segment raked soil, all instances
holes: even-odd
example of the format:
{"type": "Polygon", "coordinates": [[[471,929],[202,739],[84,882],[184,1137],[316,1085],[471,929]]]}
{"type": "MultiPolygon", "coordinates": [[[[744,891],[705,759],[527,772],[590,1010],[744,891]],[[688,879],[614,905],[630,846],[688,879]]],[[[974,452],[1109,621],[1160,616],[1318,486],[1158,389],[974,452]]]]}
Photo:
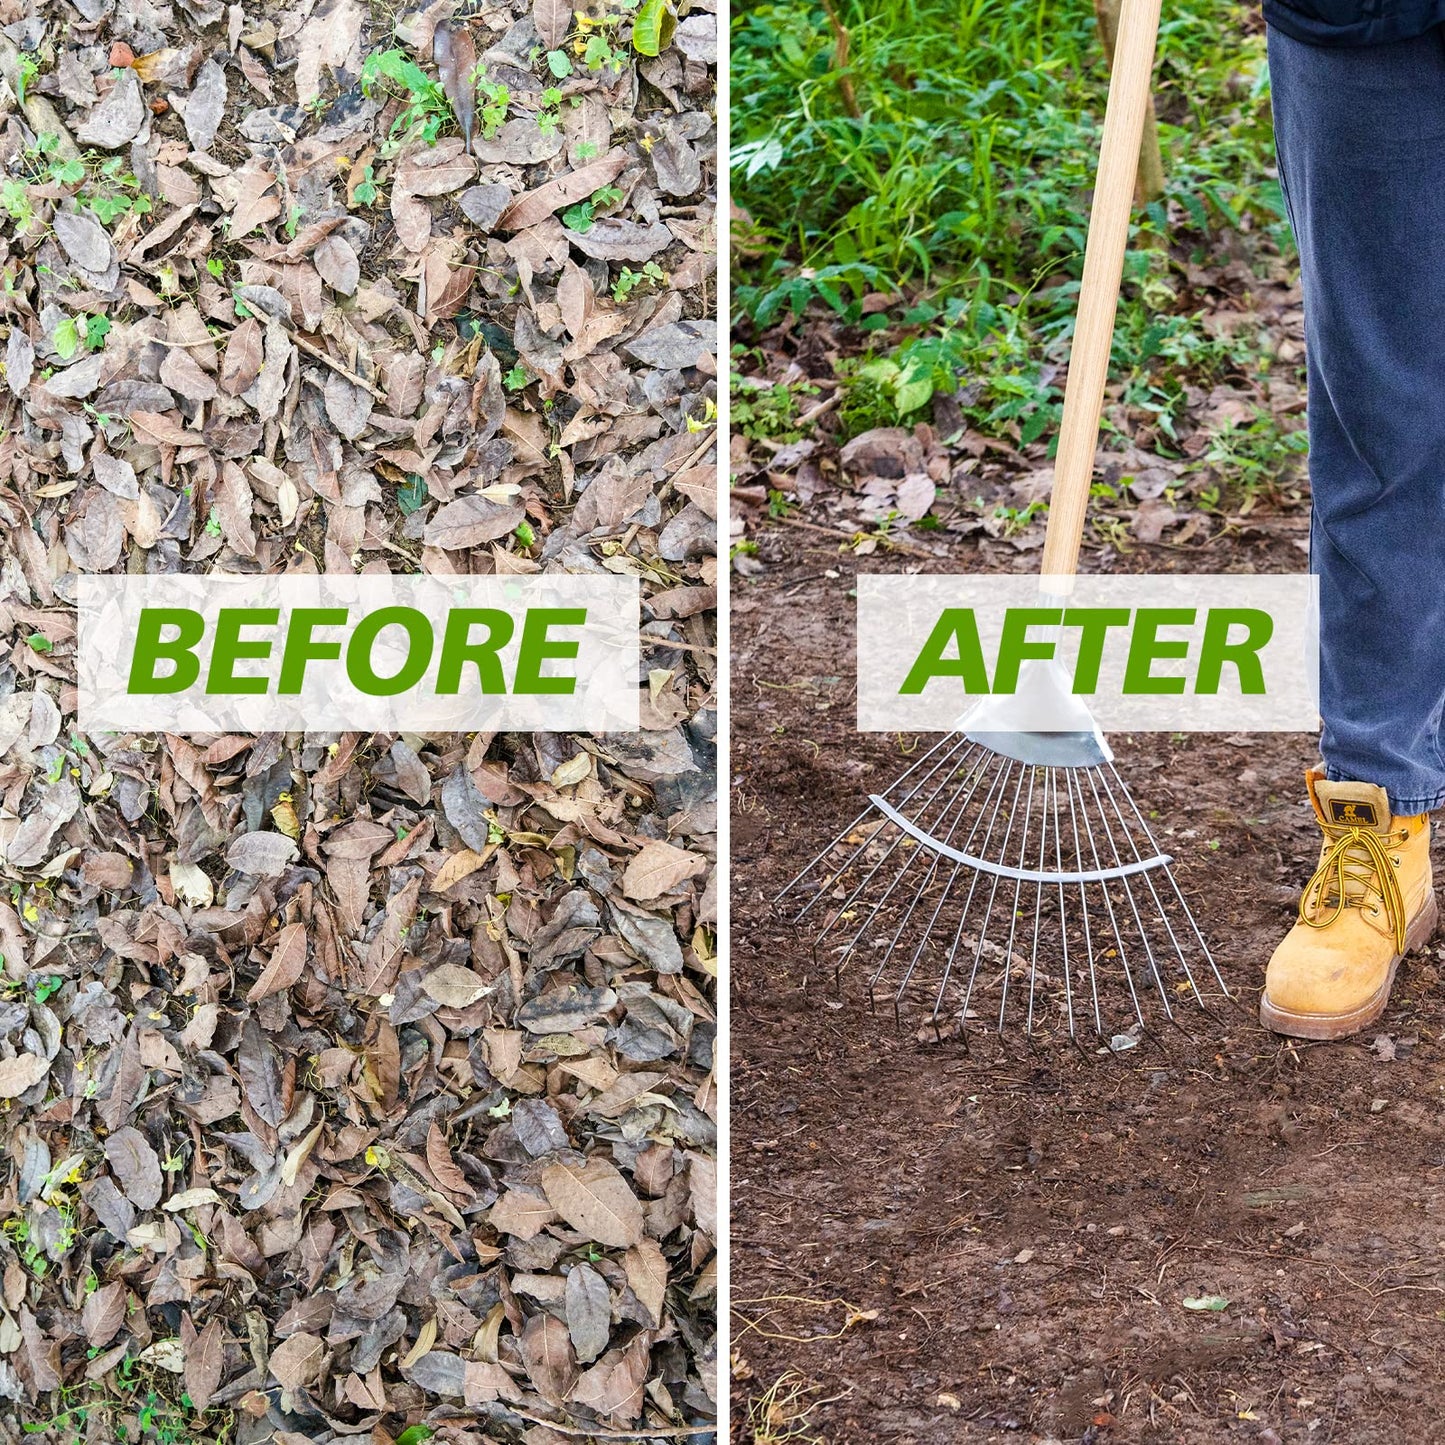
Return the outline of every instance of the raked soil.
{"type": "MultiPolygon", "coordinates": [[[[933,1043],[867,1009],[859,976],[819,966],[808,933],[769,900],[860,809],[862,798],[904,770],[917,740],[854,731],[852,587],[857,570],[897,570],[912,559],[853,557],[819,534],[770,531],[761,576],[733,581],[733,1411],[735,1440],[857,1442],[1380,1442],[1445,1440],[1440,1402],[1445,1364],[1445,1053],[1438,973],[1445,937],[1403,965],[1387,1015],[1358,1039],[1324,1046],[1282,1041],[1259,1028],[1253,1010],[1267,955],[1287,926],[1319,845],[1301,783],[1314,743],[1306,735],[1112,737],[1121,775],[1150,814],[1242,1010],[1192,1015],[1120,1054],[983,1028],[933,1043]],[[1210,1296],[1229,1302],[1218,1310],[1185,1308],[1210,1296]]],[[[1293,570],[1304,565],[1294,526],[1233,539],[1200,555],[1135,551],[1128,570],[1293,570]]],[[[969,546],[940,571],[1001,565],[969,546]]]]}

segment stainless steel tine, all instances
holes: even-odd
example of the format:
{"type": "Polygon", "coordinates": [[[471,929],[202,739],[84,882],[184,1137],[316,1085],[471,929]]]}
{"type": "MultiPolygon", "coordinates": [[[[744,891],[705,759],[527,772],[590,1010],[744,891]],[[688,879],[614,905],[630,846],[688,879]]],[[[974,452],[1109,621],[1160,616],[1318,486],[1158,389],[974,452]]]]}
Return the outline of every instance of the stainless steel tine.
{"type": "MultiPolygon", "coordinates": [[[[837,964],[840,969],[851,956],[874,921],[904,878],[911,870],[914,862],[922,850],[915,846],[908,852],[901,867],[885,891],[874,902],[857,932],[841,953],[837,964]]],[[[841,908],[835,919],[848,909],[881,868],[908,836],[900,831],[899,835],[841,908]]],[[[952,775],[951,771],[922,805],[925,811],[939,794],[945,791],[952,775]]],[[[967,782],[966,776],[954,793],[955,798],[962,792],[967,782]]],[[[831,921],[821,932],[825,935],[834,926],[831,921]]],[[[935,864],[939,855],[931,854],[935,864]]]]}
{"type": "MultiPolygon", "coordinates": [[[[780,900],[815,869],[857,826],[865,821],[873,810],[871,806],[866,808],[848,825],[775,895],[775,901],[780,900]]],[[[931,757],[952,742],[956,750],[960,733],[946,734],[893,783],[891,787],[896,787],[904,782],[931,757]]]]}
{"type": "MultiPolygon", "coordinates": [[[[1177,901],[1224,996],[1234,1002],[1235,998],[1222,977],[1212,954],[1172,871],[1172,867],[1166,867],[1165,871],[1177,901]]],[[[1134,813],[1149,845],[1155,852],[1159,851],[1157,844],[1135,801],[1111,761],[1108,766],[1134,813]]]]}
{"type": "MultiPolygon", "coordinates": [[[[820,937],[826,936],[873,878],[906,838],[901,831],[891,844],[820,932],[820,937]]],[[[880,832],[892,825],[886,818],[881,820],[873,834],[860,845],[841,868],[829,878],[817,895],[798,913],[796,921],[801,921],[829,888],[848,871],[853,861],[880,832]]],[[[930,781],[945,764],[939,763],[903,801],[910,799],[930,781]]],[[[948,786],[949,777],[945,776],[926,801],[925,805],[948,786]]]]}
{"type": "MultiPolygon", "coordinates": [[[[1152,870],[1147,870],[1142,875],[1149,889],[1157,914],[1164,926],[1195,998],[1202,1006],[1205,1002],[1196,983],[1185,951],[1175,933],[1170,919],[1153,881],[1152,870]]],[[[1133,834],[1129,827],[1107,776],[1101,776],[1102,785],[1136,860],[1141,861],[1145,855],[1140,850],[1133,834]]],[[[1143,821],[1135,805],[1134,811],[1142,825],[1143,821]]]]}
{"type": "MultiPolygon", "coordinates": [[[[1005,948],[1003,964],[1003,979],[998,1030],[1003,1032],[1008,998],[1009,980],[1023,882],[1021,878],[1016,880],[1014,901],[1010,913],[1010,924],[1007,944],[1005,948]]],[[[1021,870],[1025,867],[1033,800],[1038,767],[1029,767],[1029,788],[1026,801],[1024,828],[1020,840],[1018,860],[1015,866],[1021,870]]]]}
{"type": "MultiPolygon", "coordinates": [[[[1078,885],[1080,889],[1080,914],[1083,930],[1096,1030],[1101,1038],[1104,1033],[1098,991],[1098,982],[1092,942],[1088,900],[1088,884],[1082,882],[1078,885]]],[[[1079,827],[1078,814],[1074,793],[1075,784],[1072,770],[1068,770],[1065,775],[1075,853],[1075,871],[1084,871],[1086,867],[1079,827]]]]}
{"type": "MultiPolygon", "coordinates": [[[[1129,965],[1127,952],[1108,889],[1108,881],[1101,881],[1100,886],[1125,978],[1137,1019],[1141,1028],[1145,1027],[1146,1023],[1132,976],[1132,971],[1129,965]]],[[[1095,870],[1103,871],[1092,829],[1089,825],[1086,805],[1084,835],[1088,841],[1095,870]]],[[[1085,805],[1082,785],[1077,783],[1080,804],[1085,805]]]]}
{"type": "MultiPolygon", "coordinates": [[[[993,873],[988,902],[982,916],[979,934],[975,949],[961,1015],[965,1020],[975,984],[990,921],[992,916],[1001,875],[993,873]]],[[[1028,764],[1021,768],[1010,804],[1004,836],[999,851],[1001,856],[1006,856],[1009,839],[1018,816],[1018,803],[1024,780],[1024,774],[1031,770],[1028,764]]]]}
{"type": "MultiPolygon", "coordinates": [[[[944,855],[935,852],[931,854],[929,866],[912,899],[905,908],[892,938],[883,950],[879,965],[869,983],[870,992],[879,981],[925,894],[939,871],[944,855]]],[[[943,816],[948,820],[947,834],[940,841],[949,844],[984,775],[981,771],[971,777],[973,784],[966,797],[959,798],[969,783],[969,775],[965,776],[946,806],[943,816]]],[[[946,886],[938,904],[940,909],[947,896],[946,886]]],[[[895,1016],[898,1001],[895,996],[895,1016]]]]}
{"type": "MultiPolygon", "coordinates": [[[[973,870],[967,895],[961,909],[953,940],[948,950],[943,974],[936,997],[932,1016],[936,1020],[941,1009],[966,924],[981,875],[977,870],[973,870]]],[[[982,849],[987,850],[1007,789],[1008,781],[1012,774],[1014,762],[1006,760],[999,777],[999,786],[982,844],[982,849]]],[[[968,1000],[966,996],[960,1016],[961,1021],[966,1019],[968,1000]]]]}
{"type": "MultiPolygon", "coordinates": [[[[1072,986],[1068,948],[1068,925],[1065,886],[1062,881],[1058,883],[1058,897],[1060,940],[1068,1030],[1071,1039],[1075,1038],[1075,1026],[1072,1004],[1072,986]]],[[[1054,774],[1054,827],[1056,872],[1063,873],[1062,841],[1058,775],[1054,774]]]]}
{"type": "MultiPolygon", "coordinates": [[[[1040,933],[1044,902],[1044,882],[1041,878],[1037,883],[1037,899],[1033,923],[1033,933],[1030,962],[1028,1003],[1025,1030],[1028,1035],[1032,1034],[1034,1017],[1040,933]]],[[[1040,811],[1041,831],[1038,870],[1041,874],[1046,870],[1049,814],[1048,802],[1053,773],[1051,769],[1044,771],[1040,811]]]]}
{"type": "MultiPolygon", "coordinates": [[[[958,875],[965,865],[955,861],[947,882],[931,917],[921,936],[895,993],[895,1012],[921,959],[929,938],[946,904],[958,875]]],[[[962,845],[962,851],[968,851],[977,833],[989,804],[1007,776],[1009,761],[1000,757],[998,766],[994,769],[990,786],[973,818],[973,823],[962,845]]],[[[951,843],[957,824],[970,804],[978,785],[964,801],[944,842],[951,843]]],[[[881,963],[870,985],[876,984],[886,966],[886,960],[881,963]]],[[[973,875],[976,880],[977,872],[973,869],[973,875]]]]}
{"type": "MultiPolygon", "coordinates": [[[[1126,874],[1119,879],[1130,908],[1143,949],[1166,1015],[1172,1022],[1173,1012],[1167,993],[1167,988],[1155,957],[1152,943],[1145,928],[1134,892],[1130,875],[1126,874]]],[[[1105,812],[1094,775],[1097,769],[1089,769],[1089,785],[1094,798],[1098,818],[1108,843],[1115,868],[1123,868],[1124,861],[1105,812]]]]}

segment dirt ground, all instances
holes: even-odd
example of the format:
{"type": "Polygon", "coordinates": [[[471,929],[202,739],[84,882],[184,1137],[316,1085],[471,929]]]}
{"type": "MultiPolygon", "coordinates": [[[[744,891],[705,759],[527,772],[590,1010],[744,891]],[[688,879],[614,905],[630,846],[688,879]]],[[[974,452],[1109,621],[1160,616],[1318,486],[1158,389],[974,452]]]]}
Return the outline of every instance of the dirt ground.
{"type": "MultiPolygon", "coordinates": [[[[774,528],[759,576],[733,582],[733,1411],[735,1439],[765,1442],[1226,1441],[1393,1442],[1442,1438],[1436,1400],[1445,1370],[1445,1204],[1438,946],[1407,961],[1386,1016],[1357,1040],[1325,1046],[1283,1042],[1259,1028],[1252,1011],[1266,957],[1287,925],[1318,845],[1300,780],[1314,747],[1308,736],[1112,738],[1122,776],[1157,823],[1227,981],[1249,1010],[1195,1018],[1120,1056],[984,1032],[931,1044],[865,1008],[858,976],[845,975],[840,994],[814,960],[809,937],[769,900],[859,809],[863,796],[902,771],[915,740],[854,732],[852,587],[857,570],[899,570],[900,559],[855,558],[816,533],[774,528]],[[1185,1308],[1210,1296],[1229,1301],[1221,1310],[1185,1308]]],[[[1294,570],[1304,565],[1295,523],[1273,531],[1260,529],[1197,554],[1141,548],[1124,561],[1130,570],[1294,570]]],[[[968,544],[939,571],[999,567],[968,544]]]]}

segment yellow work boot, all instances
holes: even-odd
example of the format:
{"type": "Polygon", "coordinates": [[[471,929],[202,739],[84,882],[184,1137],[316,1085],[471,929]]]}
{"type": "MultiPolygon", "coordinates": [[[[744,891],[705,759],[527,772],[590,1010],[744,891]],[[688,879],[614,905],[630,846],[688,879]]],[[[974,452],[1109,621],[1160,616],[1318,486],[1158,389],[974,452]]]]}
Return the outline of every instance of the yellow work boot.
{"type": "Polygon", "coordinates": [[[1270,958],[1260,1008],[1261,1023],[1279,1033],[1311,1039],[1333,1039],[1355,1033],[1377,1019],[1385,1009],[1402,955],[1426,942],[1435,928],[1438,910],[1431,879],[1429,816],[1393,817],[1384,788],[1362,782],[1329,782],[1320,770],[1305,774],[1311,800],[1324,835],[1319,865],[1301,897],[1298,920],[1270,958]]]}

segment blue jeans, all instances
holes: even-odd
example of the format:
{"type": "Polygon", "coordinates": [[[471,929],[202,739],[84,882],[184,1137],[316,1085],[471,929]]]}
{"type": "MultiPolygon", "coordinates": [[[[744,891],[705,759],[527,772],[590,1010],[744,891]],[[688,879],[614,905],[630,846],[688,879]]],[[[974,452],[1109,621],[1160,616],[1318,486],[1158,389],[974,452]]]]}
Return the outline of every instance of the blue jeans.
{"type": "Polygon", "coordinates": [[[1307,45],[1270,29],[1269,60],[1280,175],[1301,257],[1306,332],[1312,516],[1310,565],[1320,578],[1321,753],[1330,779],[1366,781],[1386,788],[1395,814],[1412,815],[1445,805],[1445,295],[1445,29],[1386,46],[1329,48],[1307,45]]]}

